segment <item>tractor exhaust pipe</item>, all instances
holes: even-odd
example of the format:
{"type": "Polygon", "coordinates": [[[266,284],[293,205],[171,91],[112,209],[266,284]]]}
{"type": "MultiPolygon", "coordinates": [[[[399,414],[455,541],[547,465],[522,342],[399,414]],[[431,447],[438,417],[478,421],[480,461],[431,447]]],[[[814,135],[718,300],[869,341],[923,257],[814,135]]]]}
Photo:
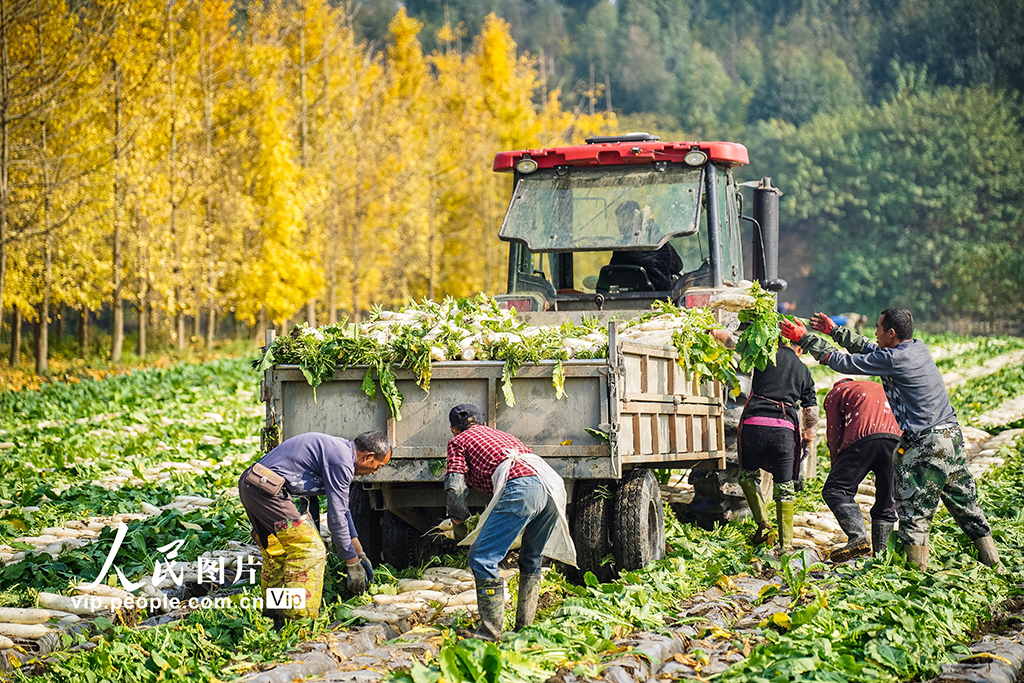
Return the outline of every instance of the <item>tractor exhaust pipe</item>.
{"type": "Polygon", "coordinates": [[[771,177],[764,177],[757,184],[753,192],[753,255],[754,277],[767,291],[783,291],[787,285],[786,281],[778,278],[779,218],[779,199],[783,193],[772,185],[771,177]]]}

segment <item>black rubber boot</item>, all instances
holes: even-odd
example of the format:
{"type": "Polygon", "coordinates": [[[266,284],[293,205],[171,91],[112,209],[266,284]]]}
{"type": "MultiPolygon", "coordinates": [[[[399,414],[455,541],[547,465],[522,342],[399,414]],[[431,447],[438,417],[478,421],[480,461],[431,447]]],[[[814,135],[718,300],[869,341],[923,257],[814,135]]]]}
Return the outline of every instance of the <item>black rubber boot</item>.
{"type": "Polygon", "coordinates": [[[830,555],[831,562],[838,564],[859,557],[871,555],[871,546],[860,507],[855,504],[838,505],[833,512],[840,526],[848,537],[848,542],[844,547],[833,550],[830,555]]]}
{"type": "Polygon", "coordinates": [[[502,579],[486,579],[476,581],[477,604],[480,621],[480,625],[474,632],[474,636],[481,639],[495,641],[499,640],[503,629],[505,608],[504,597],[504,585],[502,579]]]}
{"type": "Polygon", "coordinates": [[[894,523],[886,521],[873,519],[871,535],[872,539],[872,553],[877,556],[884,553],[886,549],[888,539],[894,528],[894,523]]]}
{"type": "Polygon", "coordinates": [[[518,631],[534,622],[538,606],[542,574],[521,574],[519,578],[515,630],[518,631]]]}

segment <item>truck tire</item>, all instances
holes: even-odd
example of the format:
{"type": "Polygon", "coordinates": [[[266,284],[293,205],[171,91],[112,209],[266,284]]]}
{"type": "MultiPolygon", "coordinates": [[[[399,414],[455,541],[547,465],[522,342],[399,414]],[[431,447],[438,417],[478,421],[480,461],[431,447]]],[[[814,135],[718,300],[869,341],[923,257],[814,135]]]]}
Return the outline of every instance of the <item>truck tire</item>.
{"type": "Polygon", "coordinates": [[[402,570],[419,564],[419,533],[410,525],[389,511],[385,511],[382,520],[382,561],[391,565],[397,570],[402,570]]]}
{"type": "Polygon", "coordinates": [[[577,553],[578,572],[572,572],[572,578],[581,583],[585,572],[590,571],[603,583],[615,579],[616,571],[612,564],[601,563],[613,550],[612,528],[614,508],[615,481],[607,480],[585,480],[576,482],[573,501],[574,507],[572,534],[577,553]]]}
{"type": "Polygon", "coordinates": [[[381,563],[382,544],[383,540],[382,524],[383,512],[372,509],[368,492],[358,482],[354,482],[350,489],[349,509],[353,519],[360,543],[371,562],[375,566],[381,563]]]}
{"type": "Polygon", "coordinates": [[[620,481],[614,507],[615,513],[613,528],[614,550],[619,569],[628,571],[641,569],[651,561],[665,558],[665,541],[664,508],[660,494],[660,487],[654,473],[647,469],[635,469],[626,473],[620,481]]]}

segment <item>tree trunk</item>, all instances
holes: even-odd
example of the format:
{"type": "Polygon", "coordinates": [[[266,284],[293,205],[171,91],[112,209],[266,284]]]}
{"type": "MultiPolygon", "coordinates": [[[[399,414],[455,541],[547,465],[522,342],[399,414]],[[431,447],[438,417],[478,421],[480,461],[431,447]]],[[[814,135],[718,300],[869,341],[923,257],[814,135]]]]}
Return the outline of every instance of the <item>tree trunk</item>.
{"type": "Polygon", "coordinates": [[[590,91],[588,95],[588,110],[589,116],[593,117],[595,114],[596,88],[595,77],[595,66],[593,62],[590,62],[589,67],[589,83],[590,91]]]}
{"type": "Polygon", "coordinates": [[[48,302],[44,297],[44,303],[40,304],[38,312],[38,319],[34,326],[35,348],[35,373],[38,375],[43,375],[47,373],[48,367],[48,302]]]}
{"type": "Polygon", "coordinates": [[[2,326],[3,314],[3,297],[7,270],[8,206],[10,201],[9,182],[10,150],[9,127],[10,105],[10,73],[8,55],[8,25],[7,4],[5,0],[0,0],[0,326],[2,326]]]}
{"type": "Polygon", "coordinates": [[[114,132],[112,157],[115,177],[114,182],[112,269],[112,284],[113,288],[112,305],[113,317],[112,341],[110,361],[117,364],[121,361],[124,331],[124,324],[122,278],[121,216],[124,198],[124,188],[121,176],[120,142],[121,128],[121,74],[115,59],[112,63],[114,78],[114,132]]]}
{"type": "Polygon", "coordinates": [[[167,5],[168,46],[170,135],[168,172],[169,178],[168,196],[170,205],[169,232],[172,243],[173,258],[172,271],[174,282],[174,304],[176,328],[176,349],[180,351],[185,348],[185,329],[183,291],[181,280],[183,270],[179,235],[177,233],[177,214],[176,179],[177,139],[176,116],[176,71],[175,28],[173,14],[174,4],[172,0],[167,5]]]}
{"type": "Polygon", "coordinates": [[[201,308],[197,302],[193,323],[193,338],[198,342],[202,337],[202,332],[201,328],[202,316],[201,308]]]}
{"type": "Polygon", "coordinates": [[[138,310],[139,322],[137,349],[137,353],[141,359],[146,356],[147,350],[147,337],[149,318],[148,294],[147,296],[140,296],[140,302],[138,310]]]}
{"type": "MultiPolygon", "coordinates": [[[[300,5],[299,48],[300,109],[300,164],[304,173],[308,173],[309,167],[309,99],[307,95],[307,74],[309,67],[306,60],[306,17],[304,9],[300,5]]],[[[306,303],[306,320],[309,327],[315,328],[317,323],[316,318],[316,299],[314,298],[306,303]]],[[[312,247],[313,230],[306,215],[306,247],[312,247]]]]}
{"type": "Polygon", "coordinates": [[[328,275],[328,324],[332,325],[336,324],[338,320],[337,309],[337,280],[336,267],[332,267],[328,275]]]}
{"type": "Polygon", "coordinates": [[[185,335],[185,316],[183,311],[179,308],[175,310],[175,315],[174,319],[175,323],[175,329],[176,341],[175,348],[180,351],[185,349],[184,339],[185,335]]]}
{"type": "Polygon", "coordinates": [[[216,307],[214,298],[211,292],[208,302],[207,324],[205,344],[207,349],[212,348],[215,340],[215,332],[217,324],[216,307]]]}
{"type": "Polygon", "coordinates": [[[148,326],[151,319],[150,292],[151,294],[150,277],[148,267],[148,223],[142,219],[140,208],[136,202],[135,211],[135,223],[136,231],[139,237],[138,242],[137,270],[138,274],[139,328],[137,346],[137,352],[140,358],[145,356],[148,350],[148,326]]]}
{"type": "Polygon", "coordinates": [[[88,308],[83,307],[79,321],[78,330],[78,335],[79,355],[83,358],[87,357],[88,345],[88,333],[90,312],[88,308]]]}
{"type": "Polygon", "coordinates": [[[21,329],[21,312],[17,307],[13,307],[12,316],[11,342],[10,355],[10,368],[16,368],[20,363],[21,329]]]}
{"type": "Polygon", "coordinates": [[[266,306],[261,307],[258,317],[258,320],[253,333],[253,343],[260,346],[263,342],[263,337],[264,333],[267,328],[267,315],[266,306]]]}
{"type": "Polygon", "coordinates": [[[54,337],[55,345],[59,347],[62,343],[65,332],[65,321],[66,311],[65,306],[61,305],[57,307],[55,315],[55,323],[54,337]]]}
{"type": "MultiPolygon", "coordinates": [[[[437,265],[437,247],[436,242],[438,237],[437,232],[435,210],[435,183],[433,159],[431,159],[427,177],[428,185],[428,199],[427,203],[428,223],[428,235],[429,239],[428,248],[428,298],[434,300],[436,292],[438,270],[437,265]]],[[[428,132],[428,140],[431,133],[428,132]]]]}

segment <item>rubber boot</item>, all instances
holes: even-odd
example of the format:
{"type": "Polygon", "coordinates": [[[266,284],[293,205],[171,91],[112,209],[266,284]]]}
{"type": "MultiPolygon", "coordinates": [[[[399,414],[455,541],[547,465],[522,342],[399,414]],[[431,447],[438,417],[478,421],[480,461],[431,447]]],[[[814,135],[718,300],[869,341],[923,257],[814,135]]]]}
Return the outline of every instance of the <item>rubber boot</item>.
{"type": "Polygon", "coordinates": [[[887,546],[888,539],[894,528],[894,523],[882,520],[874,520],[873,518],[871,535],[872,553],[876,556],[884,554],[887,546]]]}
{"type": "Polygon", "coordinates": [[[912,545],[903,545],[903,552],[908,562],[916,566],[922,572],[926,571],[928,562],[929,546],[927,544],[918,546],[912,545]]]}
{"type": "Polygon", "coordinates": [[[860,507],[856,504],[844,504],[836,507],[833,512],[840,526],[848,538],[848,543],[843,547],[833,550],[830,555],[830,559],[833,563],[838,564],[859,557],[871,555],[871,546],[860,507]]]}
{"type": "Polygon", "coordinates": [[[486,579],[476,581],[477,604],[480,621],[480,625],[474,632],[473,636],[485,640],[495,641],[499,640],[503,629],[505,608],[504,597],[504,585],[502,579],[486,579]]]}
{"type": "Polygon", "coordinates": [[[534,622],[538,606],[542,574],[521,574],[519,578],[517,604],[515,622],[515,630],[518,631],[534,622]]]}
{"type": "Polygon", "coordinates": [[[775,535],[768,518],[767,506],[761,495],[760,488],[756,480],[740,479],[740,485],[753,517],[758,526],[754,535],[750,537],[749,542],[754,546],[765,544],[774,545],[775,535]]]}
{"type": "Polygon", "coordinates": [[[990,535],[973,540],[974,545],[978,551],[978,560],[987,566],[992,567],[1001,575],[1005,571],[1001,563],[998,552],[995,546],[992,536],[990,535]]]}
{"type": "Polygon", "coordinates": [[[780,552],[790,552],[793,547],[793,523],[795,502],[792,500],[778,500],[776,503],[777,521],[779,532],[780,552]]]}

